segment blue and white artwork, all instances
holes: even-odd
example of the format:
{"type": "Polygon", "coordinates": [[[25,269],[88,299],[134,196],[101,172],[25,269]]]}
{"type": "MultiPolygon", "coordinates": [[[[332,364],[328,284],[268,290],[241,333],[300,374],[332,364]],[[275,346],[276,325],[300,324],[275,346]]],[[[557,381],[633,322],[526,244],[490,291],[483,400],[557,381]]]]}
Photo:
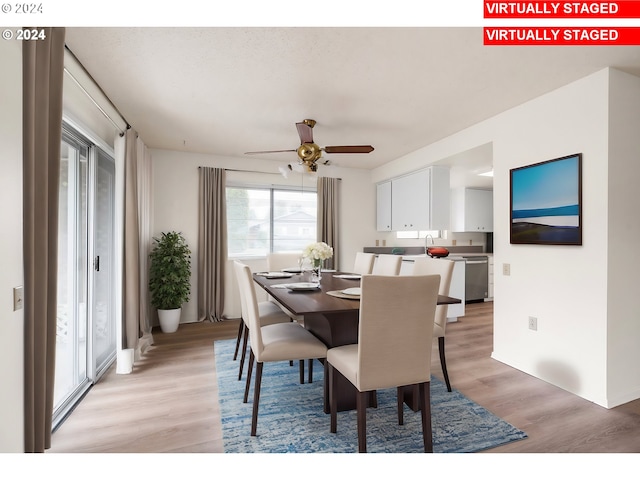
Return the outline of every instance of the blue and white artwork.
{"type": "Polygon", "coordinates": [[[511,243],[525,244],[582,245],[581,220],[581,154],[573,155],[511,170],[511,243]]]}

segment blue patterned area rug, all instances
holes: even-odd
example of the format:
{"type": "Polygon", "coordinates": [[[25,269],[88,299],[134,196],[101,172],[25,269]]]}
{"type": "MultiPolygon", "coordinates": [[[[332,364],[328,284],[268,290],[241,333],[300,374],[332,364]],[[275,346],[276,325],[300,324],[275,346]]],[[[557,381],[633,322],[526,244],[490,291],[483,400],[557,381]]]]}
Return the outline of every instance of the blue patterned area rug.
{"type": "MultiPolygon", "coordinates": [[[[237,380],[239,360],[233,361],[235,339],[214,342],[224,447],[225,453],[347,453],[358,452],[356,411],[339,412],[337,434],[329,433],[329,415],[323,412],[323,366],[317,360],[314,364],[313,383],[300,384],[298,363],[291,367],[288,362],[268,363],[264,365],[256,438],[250,436],[253,393],[251,388],[248,404],[242,403],[246,374],[246,365],[242,381],[237,380]]],[[[467,398],[457,391],[448,392],[444,383],[434,377],[431,382],[432,421],[434,453],[461,453],[476,452],[526,438],[526,434],[467,398]]],[[[402,453],[423,452],[420,412],[414,412],[405,405],[404,426],[397,425],[396,389],[378,391],[378,408],[367,409],[367,450],[371,452],[402,453]]]]}

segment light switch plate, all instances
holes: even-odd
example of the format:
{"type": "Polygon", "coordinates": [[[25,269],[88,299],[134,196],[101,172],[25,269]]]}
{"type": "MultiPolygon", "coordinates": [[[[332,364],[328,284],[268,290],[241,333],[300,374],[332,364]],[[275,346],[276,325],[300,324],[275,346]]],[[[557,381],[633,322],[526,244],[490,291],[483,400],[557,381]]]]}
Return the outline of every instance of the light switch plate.
{"type": "Polygon", "coordinates": [[[503,266],[503,275],[508,276],[510,275],[510,264],[508,263],[504,263],[503,266]]]}
{"type": "Polygon", "coordinates": [[[21,286],[19,287],[14,287],[13,289],[14,311],[16,311],[23,308],[23,287],[21,286]]]}

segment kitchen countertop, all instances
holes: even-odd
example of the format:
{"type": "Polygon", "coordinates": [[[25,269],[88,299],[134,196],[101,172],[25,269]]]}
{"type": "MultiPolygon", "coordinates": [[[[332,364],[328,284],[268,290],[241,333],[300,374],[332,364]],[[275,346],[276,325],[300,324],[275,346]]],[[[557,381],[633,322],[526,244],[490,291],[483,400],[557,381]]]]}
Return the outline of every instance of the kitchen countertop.
{"type": "MultiPolygon", "coordinates": [[[[424,248],[423,246],[421,247],[364,247],[362,251],[366,253],[383,254],[397,254],[408,260],[412,257],[416,258],[425,255],[424,248]]],[[[454,259],[458,260],[463,256],[467,257],[470,256],[493,256],[493,253],[489,253],[483,252],[484,246],[480,245],[476,246],[448,246],[434,245],[437,247],[443,247],[450,251],[449,256],[444,258],[454,259]]]]}

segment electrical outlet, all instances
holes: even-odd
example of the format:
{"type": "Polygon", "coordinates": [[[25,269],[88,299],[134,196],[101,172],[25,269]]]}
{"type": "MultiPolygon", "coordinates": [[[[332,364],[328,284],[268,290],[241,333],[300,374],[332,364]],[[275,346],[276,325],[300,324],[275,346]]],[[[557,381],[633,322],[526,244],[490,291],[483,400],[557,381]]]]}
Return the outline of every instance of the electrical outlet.
{"type": "Polygon", "coordinates": [[[537,318],[532,316],[529,316],[528,321],[529,328],[530,330],[537,331],[537,318]]]}
{"type": "Polygon", "coordinates": [[[21,285],[20,287],[16,287],[13,289],[14,311],[16,311],[23,308],[23,288],[21,285]]]}
{"type": "Polygon", "coordinates": [[[503,266],[503,275],[508,276],[510,275],[510,264],[506,263],[504,263],[503,266]]]}

